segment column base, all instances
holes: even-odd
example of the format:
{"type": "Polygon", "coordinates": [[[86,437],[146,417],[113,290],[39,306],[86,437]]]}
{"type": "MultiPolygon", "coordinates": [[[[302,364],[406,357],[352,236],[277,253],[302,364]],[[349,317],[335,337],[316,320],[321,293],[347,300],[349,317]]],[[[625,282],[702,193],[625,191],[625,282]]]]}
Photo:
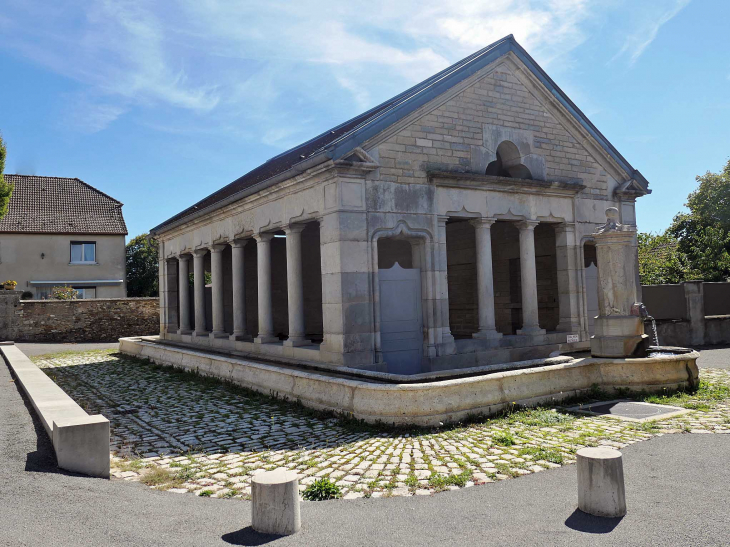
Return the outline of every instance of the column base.
{"type": "Polygon", "coordinates": [[[540,326],[527,326],[517,330],[516,333],[518,335],[530,335],[528,336],[542,335],[546,334],[546,330],[538,327],[540,326]]]}
{"type": "Polygon", "coordinates": [[[229,338],[229,334],[223,331],[217,331],[219,332],[214,331],[209,334],[210,339],[225,339],[229,338]]]}
{"type": "Polygon", "coordinates": [[[291,338],[291,337],[283,342],[283,346],[288,347],[297,347],[309,345],[312,345],[312,341],[304,338],[291,338]]]}
{"type": "Polygon", "coordinates": [[[176,331],[178,335],[189,335],[193,333],[192,329],[179,329],[176,331]]]}
{"type": "Polygon", "coordinates": [[[198,337],[209,337],[209,334],[211,334],[207,331],[193,331],[193,336],[198,337]]]}
{"type": "Polygon", "coordinates": [[[270,335],[259,335],[254,339],[254,343],[259,344],[268,344],[272,343],[279,342],[279,339],[277,337],[270,335]]]}
{"type": "Polygon", "coordinates": [[[234,341],[245,341],[249,342],[253,341],[253,337],[250,335],[245,333],[239,334],[234,333],[229,336],[229,340],[234,341]]]}

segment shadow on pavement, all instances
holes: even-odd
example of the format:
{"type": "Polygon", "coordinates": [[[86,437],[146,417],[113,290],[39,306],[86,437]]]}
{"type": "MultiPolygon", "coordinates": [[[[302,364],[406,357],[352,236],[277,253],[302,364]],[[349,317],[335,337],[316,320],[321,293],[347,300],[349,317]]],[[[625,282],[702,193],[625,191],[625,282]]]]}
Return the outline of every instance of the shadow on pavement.
{"type": "Polygon", "coordinates": [[[612,532],[618,525],[622,521],[623,517],[613,518],[595,516],[585,513],[579,509],[577,509],[565,520],[565,525],[570,528],[577,531],[596,534],[606,534],[612,532]]]}
{"type": "Polygon", "coordinates": [[[263,534],[256,531],[250,526],[249,526],[235,532],[225,534],[220,538],[225,542],[233,545],[254,546],[264,545],[269,543],[286,536],[282,536],[267,534],[263,534]]]}

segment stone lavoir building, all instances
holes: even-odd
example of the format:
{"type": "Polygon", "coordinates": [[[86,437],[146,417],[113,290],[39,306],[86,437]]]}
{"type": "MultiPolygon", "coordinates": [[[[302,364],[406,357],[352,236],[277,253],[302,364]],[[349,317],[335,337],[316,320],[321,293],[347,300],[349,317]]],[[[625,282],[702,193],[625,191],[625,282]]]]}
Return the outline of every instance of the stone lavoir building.
{"type": "Polygon", "coordinates": [[[411,374],[546,357],[553,351],[588,348],[596,277],[585,274],[596,262],[591,233],[606,220],[606,207],[618,207],[622,224],[635,225],[635,199],[650,192],[647,182],[607,140],[510,35],[459,62],[388,101],[272,159],[153,229],[160,243],[161,338],[166,341],[244,354],[281,362],[313,363],[400,374],[411,374]]]}

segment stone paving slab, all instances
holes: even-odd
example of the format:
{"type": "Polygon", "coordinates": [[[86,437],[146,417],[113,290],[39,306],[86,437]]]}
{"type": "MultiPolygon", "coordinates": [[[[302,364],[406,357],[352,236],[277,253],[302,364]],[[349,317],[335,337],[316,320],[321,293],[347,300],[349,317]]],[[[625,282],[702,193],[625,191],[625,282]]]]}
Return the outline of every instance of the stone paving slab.
{"type": "Polygon", "coordinates": [[[112,474],[115,480],[141,481],[157,489],[215,497],[249,498],[253,475],[281,467],[298,471],[302,490],[321,477],[327,477],[341,487],[343,498],[420,495],[518,477],[575,462],[575,452],[583,447],[602,445],[618,448],[659,435],[682,432],[705,433],[730,433],[730,370],[702,369],[700,391],[695,394],[652,401],[693,409],[689,414],[649,423],[620,422],[604,417],[572,415],[557,409],[517,410],[505,416],[442,429],[389,429],[359,424],[328,417],[295,404],[282,402],[214,379],[203,378],[116,353],[93,352],[40,358],[35,362],[89,413],[101,413],[111,421],[112,474]]]}

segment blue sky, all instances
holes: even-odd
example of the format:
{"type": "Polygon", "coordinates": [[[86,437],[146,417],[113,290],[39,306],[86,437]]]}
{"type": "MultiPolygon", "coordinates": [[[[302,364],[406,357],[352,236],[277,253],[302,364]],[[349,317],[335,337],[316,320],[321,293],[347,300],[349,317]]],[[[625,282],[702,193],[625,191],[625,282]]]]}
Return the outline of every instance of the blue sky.
{"type": "Polygon", "coordinates": [[[371,0],[367,2],[194,0],[138,1],[3,0],[0,12],[0,129],[9,149],[6,172],[80,178],[122,201],[131,237],[142,233],[280,152],[373,106],[497,39],[511,32],[625,157],[648,178],[654,193],[638,201],[639,229],[646,231],[663,230],[682,207],[699,173],[719,171],[730,155],[730,32],[730,2],[721,0],[371,0]]]}

